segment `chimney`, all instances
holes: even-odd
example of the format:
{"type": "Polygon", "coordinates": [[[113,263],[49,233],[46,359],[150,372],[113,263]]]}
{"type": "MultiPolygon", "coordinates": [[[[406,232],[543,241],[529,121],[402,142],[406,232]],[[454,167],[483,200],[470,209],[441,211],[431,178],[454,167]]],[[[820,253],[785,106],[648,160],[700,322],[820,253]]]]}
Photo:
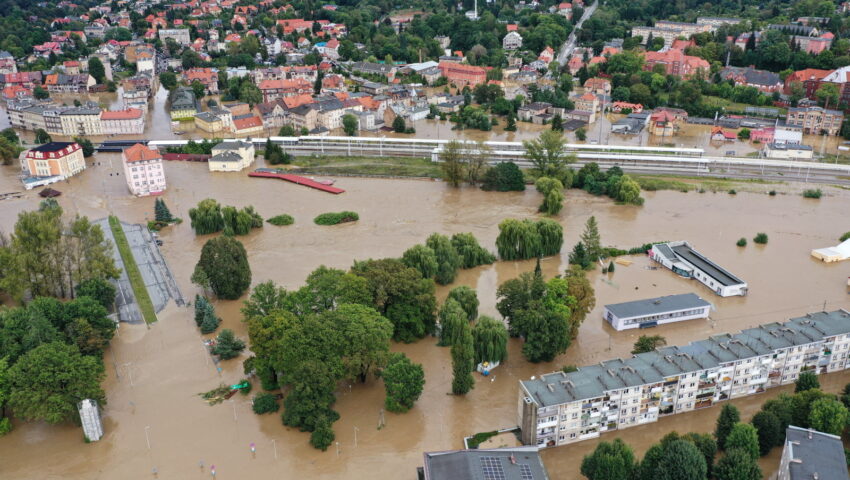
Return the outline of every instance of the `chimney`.
{"type": "Polygon", "coordinates": [[[812,440],[813,436],[813,431],[810,427],[808,430],[808,439],[811,440],[812,440]]]}
{"type": "MultiPolygon", "coordinates": [[[[512,464],[516,465],[516,459],[514,455],[512,454],[511,453],[510,460],[512,464]]],[[[815,480],[817,480],[817,474],[815,474],[815,480]]]]}

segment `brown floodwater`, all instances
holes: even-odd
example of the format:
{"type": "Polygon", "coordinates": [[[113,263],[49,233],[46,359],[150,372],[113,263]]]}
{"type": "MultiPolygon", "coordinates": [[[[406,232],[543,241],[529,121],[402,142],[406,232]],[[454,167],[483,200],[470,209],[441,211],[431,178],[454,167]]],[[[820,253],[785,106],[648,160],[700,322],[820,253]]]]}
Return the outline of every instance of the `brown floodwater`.
{"type": "MultiPolygon", "coordinates": [[[[602,304],[693,291],[717,306],[711,320],[662,326],[654,330],[676,344],[827,308],[850,308],[846,284],[850,263],[825,265],[808,256],[811,249],[835,244],[839,235],[850,229],[847,212],[850,191],[828,188],[822,200],[806,200],[796,194],[765,195],[770,188],[798,191],[800,186],[753,185],[760,193],[713,193],[646,192],[643,207],[615,205],[609,199],[568,191],[564,209],[556,218],[566,228],[563,254],[542,261],[547,277],[564,271],[567,255],[589,216],[596,215],[604,244],[628,248],[651,241],[683,239],[749,283],[749,296],[721,299],[694,281],[686,281],[665,270],[650,270],[647,258],[635,255],[631,267],[618,265],[615,274],[590,273],[598,301],[568,351],[550,363],[530,364],[521,357],[519,340],[510,341],[509,360],[488,379],[477,376],[476,388],[465,397],[450,396],[451,355],[432,338],[392,347],[424,365],[427,383],[418,404],[407,414],[385,413],[385,427],[377,428],[384,398],[381,381],[339,386],[335,408],[342,416],[334,426],[339,444],[322,453],[309,446],[307,434],[282,426],[279,415],[255,416],[250,409],[250,397],[236,395],[231,402],[209,407],[196,395],[222,383],[233,384],[243,377],[241,359],[222,362],[219,373],[203,349],[190,309],[168,306],[151,327],[124,324],[105,355],[107,404],[103,410],[106,435],[99,443],[85,444],[78,426],[15,422],[15,431],[0,439],[0,478],[148,478],[156,467],[159,478],[204,478],[213,463],[220,478],[412,478],[424,451],[461,448],[463,436],[516,425],[517,381],[571,364],[581,365],[627,355],[639,333],[612,331],[601,319],[602,304]],[[752,238],[759,231],[770,235],[766,246],[735,247],[738,237],[752,238]]],[[[195,237],[189,225],[188,210],[207,196],[238,207],[253,205],[264,218],[287,212],[297,220],[291,227],[267,227],[240,238],[249,253],[254,283],[270,280],[294,289],[320,264],[346,269],[357,259],[397,256],[432,233],[473,232],[485,247],[494,249],[499,223],[503,218],[535,218],[540,196],[537,192],[489,193],[473,188],[451,189],[441,182],[428,181],[339,178],[336,184],[347,192],[336,196],[282,182],[247,177],[247,172],[210,174],[204,164],[170,162],[165,165],[168,187],[164,197],[172,212],[186,221],[163,231],[163,252],[187,299],[198,291],[188,280],[206,237],[195,237]],[[314,226],[311,219],[321,212],[357,210],[360,222],[333,227],[314,226]]],[[[153,215],[153,199],[138,199],[128,195],[117,154],[103,154],[81,175],[52,187],[64,193],[58,200],[68,214],[80,213],[96,219],[112,212],[125,221],[142,223],[153,215]]],[[[495,290],[499,284],[533,268],[532,262],[502,262],[461,272],[456,282],[477,288],[483,314],[495,315],[495,290]]],[[[719,409],[707,409],[601,437],[607,441],[620,434],[641,453],[669,429],[709,431],[719,409]]],[[[593,440],[544,453],[552,478],[576,478],[581,457],[596,444],[593,440]]],[[[39,199],[33,190],[16,199],[0,200],[0,229],[10,231],[19,212],[37,207],[39,199]]],[[[216,301],[223,325],[246,337],[237,301],[216,301]]],[[[0,194],[20,190],[15,167],[0,167],[0,194]]],[[[750,412],[775,391],[759,396],[735,401],[750,412]]],[[[850,375],[837,373],[823,380],[838,389],[850,375]]],[[[451,286],[437,289],[441,299],[451,286]]]]}

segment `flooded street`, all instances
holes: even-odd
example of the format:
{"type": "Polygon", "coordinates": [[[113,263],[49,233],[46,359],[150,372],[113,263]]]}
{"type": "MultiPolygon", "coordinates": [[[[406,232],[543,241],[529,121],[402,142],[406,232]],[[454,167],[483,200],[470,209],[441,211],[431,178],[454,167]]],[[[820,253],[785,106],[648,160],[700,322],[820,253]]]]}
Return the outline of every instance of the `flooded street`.
{"type": "MultiPolygon", "coordinates": [[[[611,124],[626,116],[610,113],[606,115],[600,115],[597,121],[585,127],[587,134],[585,142],[578,141],[574,132],[563,132],[569,142],[605,145],[664,146],[704,149],[707,156],[725,156],[732,151],[734,156],[753,156],[762,149],[763,145],[745,141],[722,142],[710,140],[711,125],[682,124],[679,132],[673,136],[651,136],[646,129],[636,135],[611,134],[611,124]]],[[[495,117],[499,122],[490,132],[473,129],[452,129],[456,125],[448,120],[420,120],[408,125],[415,128],[416,134],[399,134],[382,130],[359,132],[358,136],[398,138],[447,139],[473,141],[518,142],[537,138],[542,131],[548,130],[550,126],[517,121],[517,132],[505,132],[506,118],[495,117]]],[[[209,133],[197,129],[193,122],[180,122],[174,127],[166,106],[169,91],[160,86],[150,102],[146,120],[145,134],[139,135],[117,135],[110,137],[90,137],[95,142],[112,139],[145,139],[162,140],[199,139],[233,136],[229,132],[209,133]]],[[[102,108],[113,110],[124,109],[121,86],[116,92],[78,95],[62,94],[52,95],[55,102],[70,105],[76,100],[97,102],[102,108]]],[[[839,137],[804,135],[803,143],[812,147],[817,155],[842,153],[837,150],[843,139],[839,137]]],[[[31,144],[34,140],[34,131],[16,130],[23,141],[31,144]]],[[[0,129],[9,127],[9,119],[4,107],[0,104],[0,129]]],[[[221,103],[220,96],[208,96],[201,99],[202,110],[209,110],[208,101],[213,100],[221,103]]],[[[277,136],[279,128],[270,128],[262,133],[266,136],[277,136]]],[[[328,133],[335,136],[346,136],[341,128],[328,133]]],[[[57,140],[71,140],[60,135],[52,135],[57,140]]]]}
{"type": "MultiPolygon", "coordinates": [[[[788,194],[644,192],[644,207],[614,205],[610,199],[569,190],[559,221],[566,229],[562,255],[542,261],[546,277],[563,272],[569,252],[591,214],[597,217],[603,244],[629,248],[651,241],[684,240],[750,284],[748,297],[719,298],[696,282],[682,279],[665,270],[649,270],[646,256],[634,256],[632,266],[618,266],[614,274],[590,273],[598,301],[568,351],[551,363],[531,364],[522,359],[519,341],[511,340],[508,362],[494,371],[493,381],[476,375],[476,388],[465,397],[450,396],[451,364],[449,349],[437,347],[435,338],[392,346],[425,366],[426,388],[413,410],[405,414],[385,413],[386,427],[377,429],[384,393],[382,382],[371,379],[365,384],[339,385],[335,407],[342,417],[334,426],[338,444],[321,453],[308,444],[309,435],[281,425],[279,414],[256,416],[250,411],[250,396],[235,395],[233,401],[209,407],[196,395],[222,383],[233,384],[243,378],[241,358],[222,362],[220,374],[205,353],[190,309],[168,306],[149,330],[143,325],[122,325],[105,356],[107,371],[103,441],[85,445],[80,427],[15,423],[15,431],[0,439],[0,477],[89,479],[148,478],[175,479],[209,478],[209,466],[214,464],[219,478],[312,478],[335,479],[413,478],[424,451],[462,448],[462,436],[516,425],[517,381],[571,364],[583,365],[629,354],[638,332],[614,332],[600,319],[603,304],[692,291],[717,306],[711,320],[669,325],[653,329],[672,345],[824,309],[850,308],[846,285],[850,263],[824,265],[809,257],[810,249],[835,245],[839,236],[850,228],[849,191],[827,188],[821,201],[788,194]],[[768,245],[734,246],[738,237],[752,238],[758,231],[769,234],[768,245]]],[[[451,189],[442,182],[340,178],[336,184],[347,192],[336,196],[274,180],[249,178],[246,173],[209,173],[205,164],[166,162],[168,189],[163,197],[174,215],[185,220],[162,231],[162,251],[187,299],[198,290],[188,281],[206,238],[193,235],[187,211],[207,196],[237,208],[252,204],[264,218],[287,212],[297,221],[290,227],[267,226],[240,239],[248,251],[254,284],[271,279],[293,290],[320,264],[346,269],[357,259],[397,256],[432,233],[473,232],[484,246],[494,251],[499,222],[505,218],[536,218],[540,195],[531,187],[524,192],[490,193],[473,188],[451,189]],[[344,210],[359,212],[360,222],[323,228],[311,222],[318,213],[344,210]]],[[[136,199],[128,194],[118,154],[101,154],[84,174],[51,186],[64,194],[57,199],[67,213],[99,218],[112,212],[128,223],[142,223],[153,216],[153,199],[136,199]]],[[[456,284],[437,289],[441,300],[451,287],[462,284],[478,289],[481,313],[494,315],[497,285],[533,268],[533,261],[498,263],[460,272],[456,284]]],[[[653,424],[602,436],[603,441],[621,436],[641,454],[666,431],[712,431],[719,407],[667,418],[653,424]]],[[[544,458],[553,479],[577,479],[580,459],[595,446],[596,440],[545,451],[544,458]]],[[[38,206],[37,191],[28,191],[22,198],[0,201],[0,230],[11,231],[18,213],[38,206]]],[[[239,311],[241,301],[216,301],[217,314],[241,337],[248,338],[239,311]]],[[[0,167],[0,193],[20,190],[16,167],[0,167]]],[[[747,417],[780,388],[735,401],[747,417]]],[[[850,372],[820,379],[834,392],[850,380],[850,372]]],[[[755,189],[788,188],[780,185],[754,185],[755,189]]],[[[766,462],[778,463],[776,452],[766,462]]]]}

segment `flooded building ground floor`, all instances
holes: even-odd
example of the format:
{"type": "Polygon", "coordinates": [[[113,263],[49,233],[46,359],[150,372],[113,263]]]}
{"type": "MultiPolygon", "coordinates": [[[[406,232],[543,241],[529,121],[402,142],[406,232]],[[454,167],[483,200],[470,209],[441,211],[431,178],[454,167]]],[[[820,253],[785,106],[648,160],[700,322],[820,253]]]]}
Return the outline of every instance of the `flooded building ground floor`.
{"type": "Polygon", "coordinates": [[[768,388],[794,383],[802,372],[822,374],[850,369],[850,312],[842,309],[829,312],[816,312],[781,323],[764,324],[733,335],[720,334],[682,346],[664,347],[623,360],[616,359],[580,368],[574,372],[557,372],[519,382],[519,418],[523,443],[543,448],[572,443],[597,437],[601,434],[657,421],[661,417],[707,407],[726,400],[764,392],[768,388]]]}
{"type": "MultiPolygon", "coordinates": [[[[657,266],[642,254],[612,273],[588,272],[597,300],[567,351],[550,362],[531,364],[522,356],[520,339],[510,339],[508,359],[486,378],[475,373],[476,387],[466,396],[449,395],[452,379],[451,354],[431,337],[390,347],[424,366],[426,385],[414,408],[404,414],[384,413],[384,386],[380,379],[338,387],[333,408],[341,414],[333,426],[338,444],[323,452],[309,446],[309,434],[282,425],[279,413],[259,416],[251,412],[251,394],[210,407],[197,395],[221,384],[237,384],[244,376],[242,363],[251,353],[215,365],[205,350],[190,308],[169,303],[149,330],[143,325],[124,325],[105,354],[107,403],[102,405],[104,436],[98,443],[85,444],[79,426],[15,422],[13,431],[0,439],[0,477],[20,479],[73,479],[153,478],[154,467],[160,479],[209,478],[209,465],[216,465],[217,478],[292,478],[293,471],[306,478],[370,480],[377,478],[414,478],[424,452],[462,448],[464,436],[516,426],[518,381],[559,370],[565,365],[588,365],[628,356],[641,330],[616,331],[602,318],[603,305],[674,294],[704,294],[703,286],[657,266]]],[[[670,345],[682,345],[723,332],[734,332],[823,310],[848,309],[847,262],[826,264],[810,257],[810,249],[832,244],[847,230],[848,191],[827,186],[820,201],[801,197],[805,184],[736,184],[738,194],[660,191],[644,193],[644,206],[616,205],[610,199],[568,190],[563,209],[555,218],[565,229],[562,254],[543,259],[541,267],[546,278],[565,272],[568,254],[590,216],[596,216],[603,245],[629,248],[651,242],[685,238],[719,265],[730,265],[751,286],[747,296],[711,298],[716,307],[710,318],[662,325],[651,332],[665,337],[670,345]],[[735,241],[761,232],[768,234],[770,243],[737,248],[735,241]]],[[[452,188],[441,182],[337,177],[344,194],[332,195],[292,184],[248,178],[247,172],[209,172],[206,164],[171,162],[164,165],[170,188],[162,197],[174,216],[188,219],[188,210],[207,197],[240,208],[251,205],[265,218],[286,213],[296,220],[290,227],[266,226],[238,238],[246,247],[254,284],[270,280],[290,290],[300,287],[309,273],[320,265],[347,270],[356,259],[395,257],[434,233],[472,232],[484,247],[494,252],[499,223],[506,218],[537,218],[542,196],[531,187],[523,192],[484,192],[474,187],[452,188]],[[312,220],[320,213],[346,210],[358,212],[360,221],[332,227],[315,225],[312,220]]],[[[68,181],[52,185],[66,214],[101,218],[111,212],[127,223],[142,223],[153,218],[153,200],[129,196],[117,154],[97,155],[84,172],[68,181]]],[[[498,317],[496,290],[502,283],[534,268],[534,261],[504,261],[459,272],[455,284],[437,288],[440,302],[454,286],[467,285],[477,290],[480,314],[498,317]]],[[[207,236],[195,236],[188,220],[160,231],[161,250],[185,298],[201,292],[189,281],[207,236]]],[[[711,432],[719,409],[706,408],[617,432],[641,454],[669,430],[711,432]]],[[[594,439],[542,452],[552,479],[577,479],[581,459],[599,440],[594,439]]],[[[30,191],[0,201],[0,230],[11,232],[19,212],[39,208],[38,192],[30,191]]],[[[240,301],[214,301],[222,325],[247,340],[240,301]]],[[[789,388],[780,385],[761,394],[730,400],[749,417],[767,399],[789,388]]],[[[15,167],[0,167],[0,193],[21,191],[15,167]]],[[[843,371],[819,379],[828,391],[837,392],[850,380],[843,371]]]]}

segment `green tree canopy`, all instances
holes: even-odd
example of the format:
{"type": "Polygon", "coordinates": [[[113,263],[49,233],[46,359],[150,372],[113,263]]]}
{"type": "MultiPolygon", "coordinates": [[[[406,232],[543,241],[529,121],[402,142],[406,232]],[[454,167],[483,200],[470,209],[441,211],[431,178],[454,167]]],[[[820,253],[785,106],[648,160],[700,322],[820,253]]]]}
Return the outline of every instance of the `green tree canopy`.
{"type": "Polygon", "coordinates": [[[445,285],[454,281],[458,270],[462,264],[462,260],[454,248],[448,236],[435,233],[428,237],[425,245],[433,250],[437,261],[437,272],[435,276],[435,280],[438,284],[445,285]]]}
{"type": "Polygon", "coordinates": [[[491,264],[496,260],[494,255],[479,245],[478,241],[472,233],[456,233],[451,237],[451,241],[456,251],[461,258],[461,268],[472,268],[480,265],[491,264]]]}
{"type": "Polygon", "coordinates": [[[471,329],[467,322],[463,322],[454,343],[451,348],[453,374],[452,387],[452,393],[456,395],[464,395],[474,388],[474,379],[471,373],[475,367],[473,345],[471,329]]]}
{"type": "Polygon", "coordinates": [[[768,454],[772,448],[784,442],[784,431],[781,430],[781,423],[778,417],[772,412],[762,410],[754,415],[751,422],[757,431],[760,454],[763,456],[768,454]]]}
{"type": "Polygon", "coordinates": [[[824,398],[814,401],[811,405],[809,416],[809,424],[810,428],[827,433],[840,436],[846,427],[848,422],[848,410],[842,403],[832,398],[824,398]]]}
{"type": "Polygon", "coordinates": [[[498,191],[502,192],[511,191],[525,191],[525,183],[523,173],[515,163],[511,162],[501,162],[486,170],[483,177],[481,188],[486,191],[498,191]]]}
{"type": "Polygon", "coordinates": [[[467,315],[462,306],[455,298],[447,298],[439,312],[440,330],[440,336],[439,345],[444,346],[451,346],[455,344],[462,331],[464,324],[468,324],[467,315]]]}
{"type": "Polygon", "coordinates": [[[726,454],[718,461],[714,469],[714,475],[717,480],[759,480],[763,479],[761,470],[756,461],[752,458],[748,452],[742,449],[735,448],[727,450],[726,454]]]}
{"type": "Polygon", "coordinates": [[[754,426],[749,424],[739,422],[734,424],[727,437],[724,443],[724,447],[727,451],[735,449],[739,449],[749,454],[753,460],[757,460],[760,455],[759,448],[758,434],[754,426]]]}
{"type": "Polygon", "coordinates": [[[585,456],[582,461],[580,470],[582,474],[590,480],[619,480],[630,479],[634,477],[637,465],[634,453],[631,448],[618,438],[611,442],[601,442],[591,454],[585,456]]]}
{"type": "Polygon", "coordinates": [[[211,351],[214,355],[219,355],[220,358],[224,360],[235,358],[245,349],[245,342],[235,337],[233,330],[229,329],[223,329],[216,338],[216,344],[211,351]]]}
{"type": "Polygon", "coordinates": [[[552,130],[546,130],[541,133],[538,139],[523,141],[523,145],[526,151],[525,156],[534,166],[540,176],[554,177],[558,178],[567,165],[575,161],[575,157],[565,152],[566,141],[561,132],[552,130]]]}
{"type": "Polygon", "coordinates": [[[103,404],[106,398],[100,384],[105,376],[103,364],[97,357],[81,355],[77,347],[58,342],[54,342],[41,345],[26,353],[9,369],[8,380],[11,387],[8,404],[16,416],[28,420],[41,420],[51,423],[58,423],[73,419],[77,414],[77,403],[86,398],[91,398],[103,404]]]}
{"type": "Polygon", "coordinates": [[[374,308],[394,324],[393,340],[409,342],[422,337],[434,329],[436,308],[435,287],[433,280],[423,278],[417,269],[408,267],[396,259],[380,259],[354,262],[351,272],[366,279],[374,308]]]}
{"type": "Polygon", "coordinates": [[[497,362],[502,363],[507,359],[507,351],[508,333],[504,323],[488,316],[481,316],[475,324],[472,330],[475,357],[474,358],[475,364],[486,362],[493,363],[497,362]]]}
{"type": "Polygon", "coordinates": [[[810,371],[801,372],[795,383],[795,394],[806,390],[815,389],[819,389],[820,385],[816,374],[810,371]]]}
{"type": "Polygon", "coordinates": [[[424,371],[421,364],[411,362],[407,356],[402,353],[393,353],[381,374],[384,382],[386,392],[385,407],[388,411],[402,413],[410,410],[423,391],[425,382],[424,371]]]}
{"type": "Polygon", "coordinates": [[[436,256],[434,252],[429,246],[421,245],[415,245],[404,252],[402,256],[402,261],[406,266],[414,268],[419,271],[423,278],[432,278],[436,275],[438,267],[436,256]]]}
{"type": "Polygon", "coordinates": [[[663,336],[659,335],[650,336],[646,335],[641,335],[634,345],[634,347],[631,353],[636,354],[654,351],[658,347],[666,344],[666,340],[663,336]]]}
{"type": "Polygon", "coordinates": [[[220,236],[208,240],[202,249],[200,258],[196,266],[196,270],[203,271],[209,280],[212,291],[220,298],[233,300],[238,298],[249,288],[251,281],[251,272],[246,252],[242,243],[229,236],[220,236]]]}
{"type": "Polygon", "coordinates": [[[722,406],[720,413],[716,422],[715,435],[719,447],[725,449],[727,438],[735,425],[740,421],[740,414],[737,408],[733,405],[727,403],[722,406]]]}
{"type": "Polygon", "coordinates": [[[461,285],[452,289],[447,298],[456,300],[464,310],[468,321],[474,321],[478,315],[478,311],[479,301],[475,290],[465,285],[461,285]]]}

